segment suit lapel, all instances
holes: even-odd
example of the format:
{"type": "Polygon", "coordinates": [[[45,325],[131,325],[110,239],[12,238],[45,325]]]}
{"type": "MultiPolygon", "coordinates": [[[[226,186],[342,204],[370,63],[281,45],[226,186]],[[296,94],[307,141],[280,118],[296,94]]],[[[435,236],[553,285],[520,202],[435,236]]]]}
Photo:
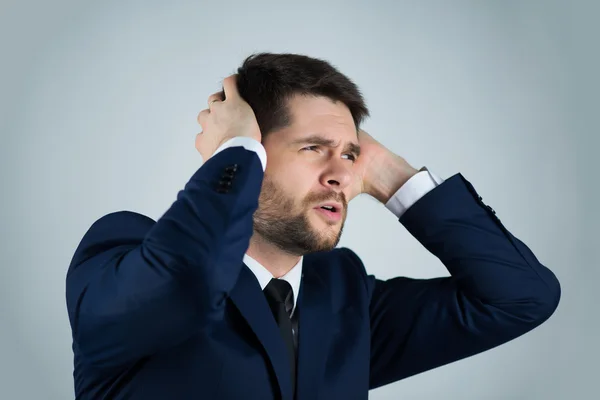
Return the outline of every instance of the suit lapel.
{"type": "Polygon", "coordinates": [[[297,307],[299,318],[299,334],[297,380],[297,400],[313,400],[319,398],[319,389],[322,385],[330,345],[332,325],[332,314],[330,294],[330,289],[319,276],[318,271],[328,266],[323,265],[324,259],[315,255],[306,255],[303,261],[303,275],[297,307]]]}
{"type": "Polygon", "coordinates": [[[292,399],[291,378],[287,349],[278,329],[265,297],[256,279],[248,267],[244,265],[241,271],[237,282],[230,295],[233,302],[247,321],[264,348],[273,367],[280,389],[282,399],[292,399]]]}

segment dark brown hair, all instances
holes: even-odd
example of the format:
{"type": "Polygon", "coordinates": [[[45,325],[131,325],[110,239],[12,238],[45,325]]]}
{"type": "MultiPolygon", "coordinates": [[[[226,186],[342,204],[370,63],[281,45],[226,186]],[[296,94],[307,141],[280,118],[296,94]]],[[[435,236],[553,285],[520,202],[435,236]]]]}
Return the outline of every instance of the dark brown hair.
{"type": "Polygon", "coordinates": [[[361,123],[369,114],[361,93],[356,85],[347,77],[326,61],[302,55],[286,53],[281,54],[265,53],[258,53],[248,57],[238,69],[238,79],[237,84],[239,93],[252,108],[255,114],[263,136],[275,130],[285,127],[291,123],[291,116],[287,106],[287,100],[294,95],[304,95],[323,96],[335,101],[340,101],[349,108],[357,130],[361,123]]]}

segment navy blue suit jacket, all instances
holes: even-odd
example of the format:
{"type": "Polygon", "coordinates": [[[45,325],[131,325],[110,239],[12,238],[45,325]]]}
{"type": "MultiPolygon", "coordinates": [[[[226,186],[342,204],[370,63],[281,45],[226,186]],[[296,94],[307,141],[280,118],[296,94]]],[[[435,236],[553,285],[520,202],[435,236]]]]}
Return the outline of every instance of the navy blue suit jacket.
{"type": "MultiPolygon", "coordinates": [[[[102,217],[92,225],[79,244],[67,273],[66,298],[73,337],[75,393],[78,399],[293,399],[286,348],[255,276],[242,262],[253,231],[252,215],[257,208],[263,173],[258,155],[241,147],[232,147],[217,154],[200,167],[158,222],[134,212],[117,212],[102,217]],[[228,173],[231,185],[221,183],[228,173]]],[[[339,399],[366,399],[369,390],[486,350],[517,337],[541,324],[553,313],[560,299],[560,285],[552,272],[542,265],[526,245],[512,235],[461,174],[456,174],[420,199],[399,219],[405,228],[446,266],[452,276],[434,279],[413,279],[402,277],[382,281],[368,274],[359,257],[346,247],[304,256],[303,275],[297,303],[299,318],[299,339],[296,400],[339,399]]]]}

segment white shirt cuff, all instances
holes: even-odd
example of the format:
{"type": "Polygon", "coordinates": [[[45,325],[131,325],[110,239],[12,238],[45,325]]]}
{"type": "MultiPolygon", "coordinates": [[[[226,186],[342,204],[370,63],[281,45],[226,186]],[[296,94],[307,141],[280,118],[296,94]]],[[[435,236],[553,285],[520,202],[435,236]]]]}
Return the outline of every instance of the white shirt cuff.
{"type": "Polygon", "coordinates": [[[385,206],[399,218],[415,203],[426,194],[445,181],[428,170],[419,172],[409,179],[388,201],[385,206]]]}
{"type": "Polygon", "coordinates": [[[225,149],[231,147],[243,147],[250,151],[254,151],[258,156],[261,162],[264,172],[266,168],[267,158],[266,151],[263,146],[260,142],[252,138],[246,137],[235,137],[228,140],[219,146],[213,155],[213,156],[225,149]]]}

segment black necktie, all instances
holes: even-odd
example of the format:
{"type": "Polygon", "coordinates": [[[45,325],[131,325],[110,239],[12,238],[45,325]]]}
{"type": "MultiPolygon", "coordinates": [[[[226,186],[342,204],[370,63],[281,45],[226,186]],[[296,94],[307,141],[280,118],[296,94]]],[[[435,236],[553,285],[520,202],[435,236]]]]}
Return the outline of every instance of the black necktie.
{"type": "Polygon", "coordinates": [[[294,298],[291,285],[287,281],[280,279],[272,279],[264,290],[265,295],[285,343],[289,353],[292,379],[292,392],[295,393],[296,377],[296,361],[294,336],[291,318],[294,302],[294,298]]]}

